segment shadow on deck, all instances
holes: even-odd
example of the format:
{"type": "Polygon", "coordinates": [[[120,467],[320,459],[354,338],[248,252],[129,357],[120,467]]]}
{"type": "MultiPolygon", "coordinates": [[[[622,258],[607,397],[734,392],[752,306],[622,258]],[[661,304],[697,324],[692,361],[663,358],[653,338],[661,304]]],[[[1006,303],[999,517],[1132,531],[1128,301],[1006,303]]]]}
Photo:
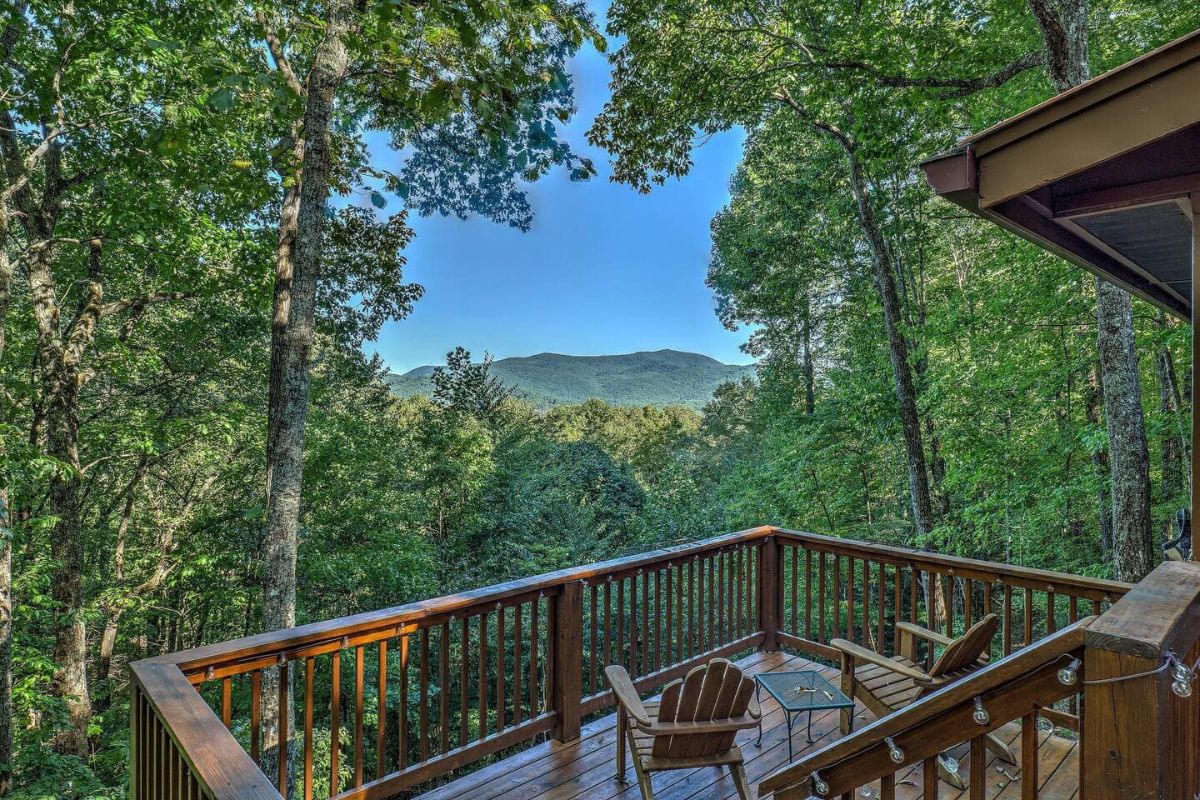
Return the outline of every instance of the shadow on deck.
{"type": "MultiPolygon", "coordinates": [[[[419,796],[417,800],[489,800],[507,798],[526,800],[641,800],[631,766],[623,783],[615,777],[615,715],[611,714],[585,725],[580,739],[570,743],[545,742],[419,796]]],[[[740,732],[738,742],[746,758],[746,768],[752,786],[788,762],[786,718],[777,704],[763,691],[763,730],[761,746],[756,745],[757,731],[740,732]]],[[[1044,800],[1070,800],[1078,795],[1079,773],[1077,741],[1041,733],[1038,770],[1040,795],[1044,800]]],[[[724,769],[702,768],[655,773],[653,779],[656,800],[723,800],[736,797],[735,787],[724,769]]],[[[812,724],[813,745],[805,743],[805,715],[796,715],[792,730],[795,758],[823,747],[840,738],[837,710],[813,712],[812,724]]],[[[836,685],[838,670],[784,653],[756,653],[737,663],[749,673],[817,669],[836,685]]],[[[1021,798],[1020,767],[999,763],[990,753],[985,797],[1000,800],[1021,798]]],[[[897,775],[896,796],[899,800],[916,800],[923,797],[921,769],[917,766],[897,775]]],[[[938,800],[966,800],[970,793],[939,782],[938,800]]],[[[970,775],[966,745],[952,751],[961,763],[961,775],[970,775]]],[[[1019,738],[1019,724],[1003,727],[997,734],[1010,743],[1019,738]]],[[[872,715],[859,705],[856,709],[856,725],[871,720],[872,715]]],[[[878,785],[859,790],[858,797],[879,797],[878,785]]]]}

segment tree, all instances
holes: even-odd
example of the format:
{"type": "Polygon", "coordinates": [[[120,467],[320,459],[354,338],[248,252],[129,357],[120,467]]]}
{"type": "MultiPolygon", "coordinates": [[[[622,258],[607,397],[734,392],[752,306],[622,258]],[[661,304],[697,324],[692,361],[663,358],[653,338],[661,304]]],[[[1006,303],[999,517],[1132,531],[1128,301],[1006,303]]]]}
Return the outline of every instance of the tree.
{"type": "MultiPolygon", "coordinates": [[[[1097,337],[1111,476],[1113,555],[1118,579],[1136,582],[1145,576],[1158,561],[1151,522],[1149,455],[1134,331],[1132,300],[1127,291],[1097,277],[1095,281],[1097,337]]],[[[1056,90],[1061,93],[1090,79],[1088,6],[1085,0],[1030,0],[1030,7],[1045,38],[1048,72],[1056,90]]]]}
{"type": "Polygon", "coordinates": [[[64,701],[71,723],[57,738],[64,753],[85,755],[91,706],[87,672],[84,615],[83,477],[90,465],[80,458],[81,394],[94,375],[100,331],[116,322],[127,339],[151,309],[214,291],[226,280],[238,281],[240,264],[228,264],[215,248],[199,260],[197,250],[211,246],[256,197],[243,171],[229,168],[230,153],[254,134],[255,126],[208,126],[201,110],[215,87],[211,76],[237,56],[210,45],[218,31],[207,9],[193,8],[164,19],[146,5],[117,2],[84,6],[51,2],[17,4],[3,22],[5,94],[0,102],[0,150],[3,156],[5,214],[19,224],[8,232],[20,255],[15,268],[27,283],[28,309],[34,322],[36,391],[29,437],[60,466],[48,483],[46,501],[54,526],[49,540],[55,565],[55,695],[64,701]],[[170,47],[167,41],[188,41],[193,48],[170,47]],[[157,252],[156,264],[142,258],[149,248],[157,252]]]}
{"type": "Polygon", "coordinates": [[[493,358],[487,353],[481,363],[471,363],[471,353],[460,346],[447,353],[445,366],[434,367],[430,379],[433,387],[432,396],[433,402],[441,408],[487,421],[493,420],[505,401],[514,396],[514,390],[489,372],[493,358]]]}
{"type": "Polygon", "coordinates": [[[888,149],[912,123],[907,110],[915,95],[960,96],[1001,85],[1040,61],[1040,53],[1027,49],[1028,32],[1003,4],[961,12],[969,18],[953,21],[915,9],[898,16],[883,7],[863,8],[861,3],[838,3],[820,16],[784,4],[763,15],[728,0],[693,4],[681,10],[664,6],[659,0],[617,3],[611,15],[610,34],[626,37],[626,43],[610,58],[614,66],[614,94],[588,135],[593,142],[617,154],[616,178],[643,190],[688,170],[694,130],[710,133],[737,125],[758,126],[773,113],[788,113],[841,148],[846,160],[847,185],[856,203],[860,233],[873,264],[892,369],[895,396],[907,456],[913,521],[918,540],[925,541],[935,525],[912,358],[896,276],[897,267],[880,218],[889,213],[872,189],[872,162],[885,163],[888,149]],[[974,30],[987,56],[964,50],[959,39],[961,29],[974,30]],[[978,61],[993,64],[984,71],[978,61]]]}

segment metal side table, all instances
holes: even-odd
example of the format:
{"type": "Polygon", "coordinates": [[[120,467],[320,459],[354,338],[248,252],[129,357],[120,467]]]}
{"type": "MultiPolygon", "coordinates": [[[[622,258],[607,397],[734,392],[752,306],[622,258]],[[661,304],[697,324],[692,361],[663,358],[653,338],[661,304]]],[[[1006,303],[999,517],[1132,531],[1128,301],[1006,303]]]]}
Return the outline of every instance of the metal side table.
{"type": "MultiPolygon", "coordinates": [[[[787,722],[789,763],[793,760],[792,729],[794,715],[808,711],[806,733],[807,743],[813,743],[811,736],[811,719],[813,711],[820,710],[853,708],[855,703],[816,671],[805,671],[760,673],[756,675],[756,699],[760,699],[759,690],[763,688],[779,703],[785,713],[787,722]]],[[[760,717],[758,743],[761,744],[762,726],[760,717]]]]}

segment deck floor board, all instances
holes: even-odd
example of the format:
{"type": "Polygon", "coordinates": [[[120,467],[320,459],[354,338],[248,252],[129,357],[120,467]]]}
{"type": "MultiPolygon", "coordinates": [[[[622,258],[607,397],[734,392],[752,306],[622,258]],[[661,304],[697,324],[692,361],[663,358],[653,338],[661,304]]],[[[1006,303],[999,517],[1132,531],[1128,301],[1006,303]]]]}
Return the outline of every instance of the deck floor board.
{"type": "MultiPolygon", "coordinates": [[[[623,783],[615,775],[615,714],[610,714],[584,725],[580,739],[567,744],[544,742],[418,796],[422,800],[641,800],[631,766],[623,783]]],[[[763,733],[760,747],[755,730],[740,732],[738,742],[746,758],[746,770],[752,786],[787,763],[787,728],[781,707],[763,692],[763,733]]],[[[1057,736],[1039,735],[1039,796],[1045,800],[1071,800],[1077,796],[1079,768],[1077,743],[1057,736]]],[[[736,797],[735,788],[726,771],[716,767],[653,773],[655,800],[729,800],[736,797]]],[[[813,745],[804,741],[805,716],[796,715],[792,731],[795,757],[820,748],[840,738],[838,710],[814,712],[812,720],[813,745]]],[[[836,669],[783,653],[756,653],[738,662],[749,673],[815,668],[832,681],[837,681],[836,669]]],[[[989,751],[986,796],[989,800],[1011,800],[1021,797],[1020,767],[1000,763],[989,751]]],[[[896,800],[919,800],[923,795],[919,765],[897,775],[896,800]]],[[[969,793],[939,782],[938,800],[967,800],[969,793]]],[[[1020,726],[1013,722],[997,732],[1001,739],[1010,742],[1019,740],[1020,726]]],[[[961,774],[970,775],[966,745],[952,751],[961,763],[961,774]]],[[[856,725],[873,719],[871,714],[860,705],[855,708],[856,725]]],[[[878,797],[878,783],[870,787],[873,797],[878,797]]]]}

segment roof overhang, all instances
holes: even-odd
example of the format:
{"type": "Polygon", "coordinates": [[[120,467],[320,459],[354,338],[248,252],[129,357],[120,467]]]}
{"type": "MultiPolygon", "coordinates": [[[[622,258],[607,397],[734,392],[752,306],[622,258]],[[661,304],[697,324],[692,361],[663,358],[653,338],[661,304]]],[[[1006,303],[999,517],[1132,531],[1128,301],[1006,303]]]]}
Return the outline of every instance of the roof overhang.
{"type": "Polygon", "coordinates": [[[1185,319],[1190,319],[1194,239],[1200,213],[1200,30],[1171,43],[960,142],[957,150],[931,159],[922,165],[933,190],[955,203],[1185,319]]]}

